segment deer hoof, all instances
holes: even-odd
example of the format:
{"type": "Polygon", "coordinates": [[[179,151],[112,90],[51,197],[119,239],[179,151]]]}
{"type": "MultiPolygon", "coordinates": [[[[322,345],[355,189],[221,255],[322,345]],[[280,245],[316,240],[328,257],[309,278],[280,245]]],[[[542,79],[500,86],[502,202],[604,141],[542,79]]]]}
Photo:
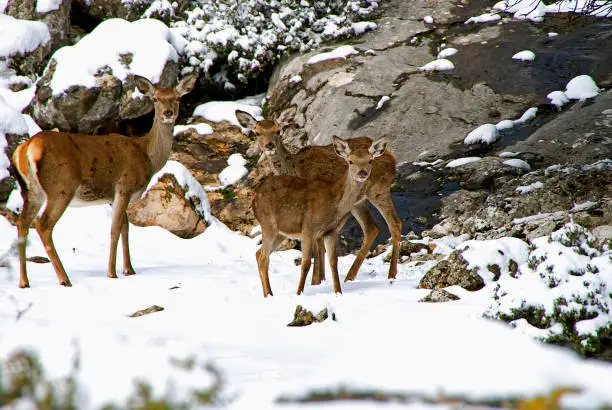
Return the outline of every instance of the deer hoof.
{"type": "Polygon", "coordinates": [[[109,278],[115,279],[118,278],[116,274],[117,273],[112,272],[114,273],[109,272],[107,275],[108,279],[109,278]]]}
{"type": "Polygon", "coordinates": [[[130,269],[124,269],[123,274],[124,276],[128,276],[135,275],[136,273],[133,268],[128,268],[130,269]]]}
{"type": "Polygon", "coordinates": [[[29,282],[25,281],[27,282],[20,282],[19,284],[19,288],[25,289],[23,288],[28,288],[30,287],[29,282]]]}
{"type": "Polygon", "coordinates": [[[68,280],[63,280],[65,281],[60,281],[60,285],[64,287],[72,287],[72,285],[70,281],[68,280]]]}

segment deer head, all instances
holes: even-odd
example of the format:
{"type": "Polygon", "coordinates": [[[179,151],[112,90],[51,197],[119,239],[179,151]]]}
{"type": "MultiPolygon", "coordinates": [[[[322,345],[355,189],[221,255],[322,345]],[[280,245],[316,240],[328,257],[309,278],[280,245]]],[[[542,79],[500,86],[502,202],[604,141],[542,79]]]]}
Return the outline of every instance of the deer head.
{"type": "Polygon", "coordinates": [[[162,123],[173,124],[178,118],[180,97],[190,92],[193,88],[198,76],[192,73],[183,78],[176,87],[155,87],[147,78],[139,76],[134,76],[134,81],[139,91],[152,100],[157,113],[161,113],[160,119],[162,123]]]}
{"type": "Polygon", "coordinates": [[[240,110],[236,110],[235,114],[241,126],[249,130],[254,133],[257,139],[257,143],[261,151],[268,155],[275,155],[280,146],[280,125],[275,121],[267,119],[257,121],[250,113],[240,110]]]}
{"type": "Polygon", "coordinates": [[[373,159],[382,155],[385,151],[387,142],[386,137],[382,137],[372,142],[367,152],[361,152],[356,150],[352,150],[347,142],[335,136],[332,137],[334,149],[337,155],[344,159],[349,165],[348,170],[350,178],[357,182],[363,183],[367,180],[371,172],[373,159]]]}

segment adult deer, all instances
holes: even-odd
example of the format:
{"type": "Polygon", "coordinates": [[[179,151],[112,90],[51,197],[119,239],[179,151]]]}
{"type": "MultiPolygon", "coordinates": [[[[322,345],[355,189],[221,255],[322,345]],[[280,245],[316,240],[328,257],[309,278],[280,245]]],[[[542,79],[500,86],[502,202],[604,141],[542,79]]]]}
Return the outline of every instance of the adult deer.
{"type": "Polygon", "coordinates": [[[180,98],[193,89],[197,75],[188,75],[182,79],[176,87],[157,87],[144,77],[134,76],[136,87],[154,103],[155,117],[150,131],[142,137],[132,138],[118,134],[111,134],[94,136],[64,132],[43,131],[18,146],[12,157],[13,163],[19,174],[18,179],[24,203],[17,225],[18,229],[20,268],[20,288],[29,287],[26,266],[26,244],[30,226],[45,201],[46,206],[35,225],[61,285],[72,286],[56,251],[52,238],[53,228],[68,206],[87,206],[110,202],[113,208],[108,269],[108,277],[116,278],[116,254],[119,235],[122,239],[123,261],[123,273],[128,276],[135,273],[131,263],[128,241],[128,222],[126,212],[128,204],[139,197],[146,187],[151,177],[165,165],[171,151],[173,139],[173,126],[177,118],[180,98]]]}
{"type": "MultiPolygon", "coordinates": [[[[282,143],[279,124],[275,121],[267,119],[258,121],[245,111],[237,110],[236,115],[240,124],[255,133],[261,151],[271,159],[274,175],[290,175],[310,179],[320,178],[332,181],[342,177],[348,171],[347,163],[334,152],[333,145],[305,147],[293,155],[282,143]]],[[[369,201],[379,210],[389,227],[392,238],[392,255],[388,275],[389,280],[396,277],[401,235],[401,221],[397,215],[391,197],[390,189],[396,174],[396,158],[388,149],[373,162],[371,176],[365,181],[365,194],[369,201]]],[[[355,204],[351,212],[362,228],[364,235],[361,248],[346,277],[344,282],[354,280],[379,231],[369,211],[367,202],[363,201],[355,204]]],[[[315,246],[315,267],[311,284],[319,284],[324,277],[323,247],[320,243],[315,246]]]]}
{"type": "Polygon", "coordinates": [[[365,200],[366,182],[371,175],[373,160],[384,154],[387,140],[383,137],[373,142],[370,138],[364,137],[346,140],[333,136],[333,146],[337,155],[348,164],[348,171],[333,181],[322,179],[308,179],[292,176],[269,176],[255,190],[253,200],[253,210],[262,230],[262,245],[256,255],[264,296],[272,295],[268,273],[270,253],[274,251],[284,237],[301,239],[302,257],[300,280],[297,293],[302,293],[311,263],[312,248],[319,239],[323,238],[332,272],[335,293],[341,293],[337,265],[336,242],[338,233],[352,208],[358,203],[365,200]]]}

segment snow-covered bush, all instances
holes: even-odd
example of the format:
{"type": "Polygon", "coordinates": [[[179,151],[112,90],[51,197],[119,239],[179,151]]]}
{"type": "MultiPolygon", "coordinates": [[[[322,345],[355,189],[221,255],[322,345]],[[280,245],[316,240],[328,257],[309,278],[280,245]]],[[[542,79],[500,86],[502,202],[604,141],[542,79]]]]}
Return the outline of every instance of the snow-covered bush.
{"type": "Polygon", "coordinates": [[[245,83],[273,65],[284,53],[298,51],[302,52],[318,47],[323,41],[360,34],[377,26],[373,23],[364,21],[378,6],[379,0],[361,0],[310,1],[302,0],[226,0],[222,1],[202,0],[189,0],[182,10],[172,10],[173,16],[170,26],[189,42],[185,51],[186,63],[185,71],[199,71],[208,80],[223,86],[227,90],[233,90],[240,83],[245,83]]]}
{"type": "Polygon", "coordinates": [[[493,300],[486,310],[485,316],[503,320],[542,340],[552,343],[570,346],[580,352],[588,355],[599,351],[602,338],[610,339],[612,332],[610,309],[612,305],[612,253],[606,246],[597,246],[595,239],[586,229],[571,222],[550,235],[535,239],[526,264],[522,264],[514,275],[502,275],[493,289],[493,300]]]}

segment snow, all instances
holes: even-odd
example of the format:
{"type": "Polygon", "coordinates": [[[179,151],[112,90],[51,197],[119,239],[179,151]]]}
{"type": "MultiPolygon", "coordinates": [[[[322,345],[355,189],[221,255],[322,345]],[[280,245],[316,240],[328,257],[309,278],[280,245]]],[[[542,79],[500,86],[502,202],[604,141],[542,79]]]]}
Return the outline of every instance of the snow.
{"type": "Polygon", "coordinates": [[[248,169],[244,166],[248,163],[241,154],[231,154],[227,160],[228,166],[219,173],[218,178],[222,185],[217,187],[207,186],[206,191],[214,191],[223,189],[238,182],[238,181],[248,174],[248,169]]]}
{"type": "Polygon", "coordinates": [[[161,21],[152,19],[146,19],[130,22],[120,19],[110,19],[104,21],[75,45],[63,47],[56,51],[52,57],[57,63],[50,85],[55,96],[60,95],[72,86],[83,86],[88,88],[96,86],[98,81],[95,74],[102,70],[106,70],[119,79],[124,80],[129,74],[135,74],[147,78],[153,83],[159,82],[163,69],[168,61],[177,61],[186,44],[185,40],[181,37],[177,36],[161,21]],[[122,56],[126,56],[130,62],[126,63],[122,56]]]}
{"type": "Polygon", "coordinates": [[[565,93],[566,92],[560,91],[553,91],[547,95],[547,98],[551,100],[551,104],[556,105],[554,106],[560,107],[570,101],[569,100],[569,99],[565,93]]]}
{"type": "Polygon", "coordinates": [[[477,23],[486,23],[490,22],[499,21],[501,18],[499,14],[497,13],[485,13],[483,14],[475,17],[471,17],[467,20],[466,20],[464,24],[477,23]]]}
{"type": "Polygon", "coordinates": [[[185,191],[185,198],[188,200],[193,197],[197,198],[195,209],[197,213],[209,223],[213,223],[217,221],[215,217],[212,216],[207,196],[203,188],[185,167],[177,161],[169,160],[162,169],[155,174],[151,179],[146,189],[140,197],[144,198],[146,194],[159,180],[162,176],[168,174],[174,176],[178,183],[185,191]]]}
{"type": "Polygon", "coordinates": [[[522,124],[527,122],[530,121],[536,117],[537,113],[537,107],[532,107],[528,109],[521,115],[521,117],[513,122],[516,124],[522,124]]]}
{"type": "Polygon", "coordinates": [[[360,22],[353,23],[351,24],[351,28],[353,31],[354,35],[359,36],[363,34],[367,31],[375,30],[378,26],[373,22],[366,21],[362,21],[360,22]]]}
{"type": "Polygon", "coordinates": [[[550,4],[546,4],[540,0],[504,0],[494,4],[493,9],[509,13],[513,13],[514,18],[522,20],[527,19],[536,22],[542,22],[546,13],[585,13],[599,17],[612,17],[612,8],[604,1],[574,0],[563,0],[550,4]]]}
{"type": "Polygon", "coordinates": [[[440,71],[451,70],[455,68],[453,63],[449,59],[440,58],[430,62],[419,68],[419,70],[424,71],[440,71]]]}
{"type": "Polygon", "coordinates": [[[596,202],[591,201],[587,201],[579,204],[574,204],[574,205],[570,210],[570,212],[578,212],[588,210],[597,206],[599,204],[596,202]]]}
{"type": "MultiPolygon", "coordinates": [[[[464,249],[463,256],[486,277],[488,283],[482,291],[468,292],[456,287],[448,289],[463,299],[439,305],[416,302],[429,292],[415,287],[431,263],[419,266],[411,262],[399,265],[398,278],[390,285],[382,256],[367,259],[356,281],[343,284],[344,295],[333,295],[331,280],[295,296],[299,267],[295,266],[296,250],[273,253],[270,266],[275,297],[263,299],[254,255],[258,242],[215,223],[195,239],[183,240],[157,227],[130,227],[132,257],[138,275],[116,279],[105,278],[110,216],[110,207],[69,208],[54,230],[55,243],[74,284],[73,288],[58,287],[51,265],[28,263],[32,289],[18,290],[14,271],[0,268],[0,358],[5,359],[23,346],[36,353],[48,378],[57,382],[71,374],[75,379],[77,409],[89,410],[111,403],[121,405],[132,391],[136,377],[150,385],[156,398],[165,394],[172,402],[187,398],[191,390],[210,386],[213,377],[203,367],[211,363],[223,373],[225,395],[233,398],[223,406],[230,409],[298,408],[277,402],[278,397],[300,397],[312,391],[333,391],[345,388],[436,398],[442,395],[476,400],[548,394],[562,385],[582,390],[571,398],[578,408],[596,408],[612,401],[609,381],[612,376],[612,365],[582,359],[573,353],[535,341],[523,332],[534,327],[525,322],[519,330],[479,317],[485,311],[507,310],[515,301],[500,295],[500,306],[493,305],[494,285],[487,267],[492,261],[500,266],[502,289],[521,288],[514,295],[548,307],[553,297],[575,291],[584,277],[573,277],[567,272],[585,259],[559,243],[561,233],[550,244],[547,238],[537,242],[535,251],[516,237],[492,241],[446,240],[451,248],[464,249]],[[555,259],[556,272],[564,282],[552,290],[526,267],[529,255],[539,252],[555,259]],[[287,328],[297,303],[314,312],[326,307],[337,318],[303,328],[287,328]],[[155,304],[164,307],[163,311],[132,319],[129,314],[155,304]],[[513,279],[508,268],[510,259],[519,264],[521,275],[513,279]],[[194,366],[178,366],[192,359],[194,366]],[[71,367],[76,357],[80,366],[71,367]],[[24,313],[16,320],[18,310],[24,313]]],[[[0,251],[9,248],[16,231],[3,217],[0,221],[0,251]]],[[[369,408],[373,405],[348,401],[311,407],[347,409],[369,408]]],[[[44,249],[33,229],[28,250],[29,255],[44,255],[44,249]]],[[[610,262],[596,254],[590,260],[606,274],[599,279],[610,278],[610,262]]],[[[398,408],[430,410],[448,407],[423,403],[398,408]]],[[[340,257],[340,272],[345,273],[355,256],[340,257]]],[[[577,324],[581,332],[594,328],[594,322],[577,324]]],[[[16,256],[8,256],[12,266],[16,266],[16,256]]],[[[593,281],[597,275],[586,273],[593,281]]]]}
{"type": "Polygon", "coordinates": [[[503,161],[503,164],[516,168],[520,168],[522,169],[529,170],[531,169],[530,165],[526,162],[520,159],[516,158],[514,158],[503,161]]]}
{"type": "Polygon", "coordinates": [[[512,56],[513,61],[514,60],[525,61],[533,61],[535,58],[535,53],[532,51],[528,50],[525,50],[518,52],[512,56]]]}
{"type": "Polygon", "coordinates": [[[540,189],[544,188],[544,184],[542,182],[538,181],[528,185],[524,186],[520,186],[516,188],[516,192],[517,192],[522,195],[524,195],[540,189]]]}
{"type": "Polygon", "coordinates": [[[307,60],[306,64],[311,64],[309,65],[320,63],[320,62],[332,59],[345,59],[351,55],[358,55],[359,53],[353,46],[347,45],[342,46],[338,47],[331,51],[314,55],[307,60]]]}
{"type": "Polygon", "coordinates": [[[425,24],[433,24],[434,22],[434,20],[432,16],[428,15],[424,17],[423,20],[425,24]]]}
{"type": "Polygon", "coordinates": [[[174,126],[173,133],[174,136],[178,135],[188,130],[193,129],[200,135],[208,135],[213,133],[213,128],[209,124],[203,123],[195,123],[197,124],[179,125],[174,126]]]}
{"type": "Polygon", "coordinates": [[[499,134],[498,130],[496,126],[492,124],[483,124],[468,133],[464,140],[465,145],[480,143],[491,144],[499,139],[499,134]]]}
{"type": "Polygon", "coordinates": [[[483,158],[477,157],[465,157],[463,158],[459,158],[451,161],[445,166],[449,168],[454,168],[471,163],[476,162],[481,160],[483,158]]]}
{"type": "Polygon", "coordinates": [[[595,97],[599,94],[600,90],[594,80],[590,76],[586,75],[580,75],[572,79],[567,83],[566,88],[565,95],[570,99],[576,99],[580,101],[583,101],[589,98],[595,97]]]}
{"type": "Polygon", "coordinates": [[[44,14],[57,10],[58,10],[63,0],[37,0],[36,5],[36,9],[37,13],[44,14]]]}
{"type": "Polygon", "coordinates": [[[382,108],[390,99],[390,97],[388,96],[382,96],[378,102],[376,106],[376,108],[377,110],[382,108]]]}
{"type": "Polygon", "coordinates": [[[496,127],[498,131],[509,129],[514,127],[515,123],[515,121],[506,119],[504,120],[502,120],[495,124],[495,128],[496,127]]]}
{"type": "Polygon", "coordinates": [[[8,169],[10,165],[10,161],[4,150],[8,145],[6,138],[6,134],[12,134],[23,135],[28,133],[28,125],[23,115],[17,110],[6,102],[0,94],[0,181],[10,175],[9,174],[8,169]]]}
{"type": "Polygon", "coordinates": [[[50,34],[47,25],[41,22],[15,19],[14,17],[3,14],[0,14],[0,37],[3,41],[0,41],[0,59],[16,55],[24,55],[30,53],[40,46],[49,42],[50,38],[50,34]]]}
{"type": "MultiPolygon", "coordinates": [[[[194,110],[193,115],[195,117],[201,117],[211,122],[218,123],[224,121],[226,121],[233,125],[242,129],[235,115],[235,110],[240,110],[245,111],[252,115],[255,119],[259,120],[263,119],[262,114],[262,110],[259,106],[255,105],[232,101],[212,101],[197,106],[194,110]]],[[[242,132],[246,132],[245,128],[242,132]]]]}
{"type": "Polygon", "coordinates": [[[437,56],[437,59],[443,59],[447,58],[456,54],[458,50],[454,48],[450,47],[449,48],[445,48],[440,51],[437,56]]]}
{"type": "Polygon", "coordinates": [[[550,103],[560,108],[572,99],[583,101],[589,98],[596,97],[599,93],[601,91],[593,79],[587,75],[580,75],[571,79],[566,85],[566,91],[554,91],[548,94],[547,97],[552,102],[550,103]]]}
{"type": "Polygon", "coordinates": [[[297,75],[292,76],[289,80],[290,83],[292,84],[296,84],[302,82],[302,78],[301,76],[296,74],[297,75]]]}
{"type": "Polygon", "coordinates": [[[515,152],[505,151],[497,155],[501,158],[511,158],[520,155],[520,152],[515,152]]]}

